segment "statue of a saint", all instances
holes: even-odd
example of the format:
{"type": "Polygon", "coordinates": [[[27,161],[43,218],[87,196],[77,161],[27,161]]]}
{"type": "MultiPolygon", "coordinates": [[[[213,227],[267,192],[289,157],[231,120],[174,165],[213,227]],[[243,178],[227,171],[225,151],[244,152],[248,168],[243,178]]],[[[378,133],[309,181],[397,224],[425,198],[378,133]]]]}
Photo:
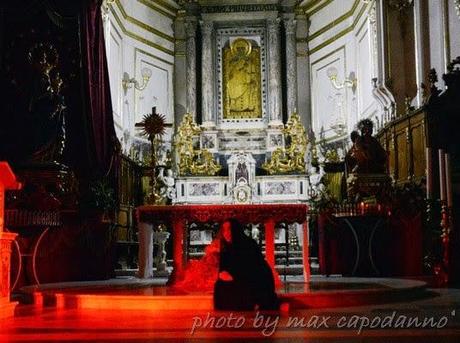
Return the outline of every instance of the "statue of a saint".
{"type": "Polygon", "coordinates": [[[362,132],[360,134],[356,131],[351,132],[352,147],[348,152],[345,158],[347,167],[349,173],[366,174],[384,174],[386,169],[387,154],[377,139],[372,136],[373,130],[373,125],[372,121],[368,119],[363,119],[358,124],[358,129],[362,132]]]}
{"type": "Polygon", "coordinates": [[[248,172],[247,168],[245,163],[239,162],[236,169],[235,175],[235,179],[238,184],[238,182],[240,179],[244,179],[247,183],[249,181],[248,172]]]}
{"type": "Polygon", "coordinates": [[[261,116],[260,61],[260,51],[258,47],[253,47],[251,42],[242,38],[238,38],[228,47],[224,49],[224,119],[252,118],[257,118],[261,116]]]}
{"type": "Polygon", "coordinates": [[[163,186],[161,188],[160,192],[162,197],[166,199],[167,201],[175,199],[176,194],[175,187],[175,181],[172,169],[167,169],[166,172],[166,176],[165,173],[165,168],[161,167],[158,175],[158,179],[162,182],[163,186]]]}
{"type": "Polygon", "coordinates": [[[325,186],[323,182],[323,178],[326,174],[322,165],[316,166],[312,165],[309,171],[309,184],[311,188],[314,192],[316,194],[320,194],[325,190],[325,186]]]}

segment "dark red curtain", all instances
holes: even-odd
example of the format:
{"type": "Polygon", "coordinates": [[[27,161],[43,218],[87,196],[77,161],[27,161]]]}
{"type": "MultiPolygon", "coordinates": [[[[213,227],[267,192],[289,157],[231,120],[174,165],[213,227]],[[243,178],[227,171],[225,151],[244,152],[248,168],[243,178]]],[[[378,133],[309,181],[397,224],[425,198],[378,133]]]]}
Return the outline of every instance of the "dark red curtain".
{"type": "Polygon", "coordinates": [[[93,177],[95,172],[100,176],[104,176],[114,172],[119,149],[119,143],[115,133],[106,55],[104,37],[103,24],[101,14],[101,6],[102,0],[85,0],[80,22],[83,93],[85,104],[84,109],[86,118],[88,134],[88,150],[92,156],[90,158],[93,177]]]}

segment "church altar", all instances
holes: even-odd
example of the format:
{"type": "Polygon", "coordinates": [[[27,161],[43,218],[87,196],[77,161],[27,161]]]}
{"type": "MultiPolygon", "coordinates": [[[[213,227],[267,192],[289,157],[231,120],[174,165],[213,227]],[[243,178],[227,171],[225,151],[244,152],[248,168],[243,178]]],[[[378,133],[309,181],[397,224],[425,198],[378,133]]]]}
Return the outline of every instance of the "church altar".
{"type": "Polygon", "coordinates": [[[307,215],[308,207],[304,204],[294,203],[296,204],[248,204],[196,205],[187,205],[159,206],[153,205],[141,206],[137,208],[137,217],[139,224],[139,278],[152,278],[153,258],[153,230],[162,224],[172,228],[173,250],[173,273],[170,279],[170,283],[182,279],[186,263],[186,223],[199,223],[214,222],[221,223],[231,218],[235,218],[244,224],[251,223],[262,223],[265,228],[265,244],[266,250],[265,257],[272,270],[275,266],[275,224],[279,222],[290,223],[301,223],[303,228],[303,240],[302,249],[304,276],[306,280],[310,277],[310,269],[308,259],[309,254],[308,247],[308,228],[307,215]]]}

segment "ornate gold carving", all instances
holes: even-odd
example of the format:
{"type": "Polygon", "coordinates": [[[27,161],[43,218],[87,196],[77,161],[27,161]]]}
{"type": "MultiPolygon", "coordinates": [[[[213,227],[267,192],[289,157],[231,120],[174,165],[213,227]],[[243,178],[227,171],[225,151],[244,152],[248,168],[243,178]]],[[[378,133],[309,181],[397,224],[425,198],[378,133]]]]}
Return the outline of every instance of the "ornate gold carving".
{"type": "Polygon", "coordinates": [[[307,141],[305,129],[301,123],[299,115],[295,113],[291,115],[283,131],[285,137],[285,141],[288,142],[288,146],[284,148],[277,148],[273,153],[270,161],[262,165],[262,168],[266,170],[269,174],[298,173],[306,173],[305,156],[307,145],[307,141]]]}
{"type": "Polygon", "coordinates": [[[201,128],[194,122],[191,114],[186,114],[175,136],[175,143],[178,160],[179,175],[214,175],[222,168],[214,159],[212,153],[205,149],[194,149],[194,142],[198,142],[198,137],[201,132],[201,128]]]}
{"type": "Polygon", "coordinates": [[[223,55],[223,84],[224,88],[223,93],[224,108],[223,119],[258,118],[262,117],[261,102],[261,78],[260,55],[260,48],[252,45],[250,41],[243,38],[237,38],[231,45],[224,48],[223,55]]]}

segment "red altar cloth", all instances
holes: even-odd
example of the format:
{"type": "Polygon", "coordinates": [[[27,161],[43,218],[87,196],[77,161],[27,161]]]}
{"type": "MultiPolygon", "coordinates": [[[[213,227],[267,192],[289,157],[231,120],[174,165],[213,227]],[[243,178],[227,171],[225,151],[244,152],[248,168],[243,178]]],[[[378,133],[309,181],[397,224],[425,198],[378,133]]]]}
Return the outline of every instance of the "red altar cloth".
{"type": "Polygon", "coordinates": [[[355,276],[353,269],[353,263],[358,271],[365,269],[365,264],[371,262],[375,268],[370,275],[366,273],[358,276],[412,277],[423,275],[422,264],[423,258],[422,239],[423,235],[422,228],[422,219],[421,215],[410,216],[402,214],[393,214],[389,216],[383,216],[382,225],[373,232],[373,225],[365,225],[366,216],[347,217],[354,220],[357,231],[345,224],[342,218],[338,218],[328,213],[321,213],[318,217],[319,243],[319,255],[320,273],[325,274],[338,274],[355,276]]]}
{"type": "Polygon", "coordinates": [[[307,209],[307,205],[303,204],[245,204],[232,205],[194,205],[150,206],[141,206],[137,208],[137,217],[139,222],[144,223],[149,223],[154,225],[163,224],[172,224],[173,230],[173,264],[174,270],[171,278],[172,282],[182,279],[186,262],[184,251],[184,231],[187,222],[194,223],[216,222],[221,223],[229,219],[234,218],[244,224],[249,223],[263,223],[265,228],[265,236],[266,260],[274,271],[275,263],[275,249],[274,238],[275,224],[278,222],[291,223],[295,222],[299,223],[303,223],[304,227],[303,243],[304,247],[304,273],[306,280],[310,274],[308,258],[308,228],[306,223],[307,209]]]}

